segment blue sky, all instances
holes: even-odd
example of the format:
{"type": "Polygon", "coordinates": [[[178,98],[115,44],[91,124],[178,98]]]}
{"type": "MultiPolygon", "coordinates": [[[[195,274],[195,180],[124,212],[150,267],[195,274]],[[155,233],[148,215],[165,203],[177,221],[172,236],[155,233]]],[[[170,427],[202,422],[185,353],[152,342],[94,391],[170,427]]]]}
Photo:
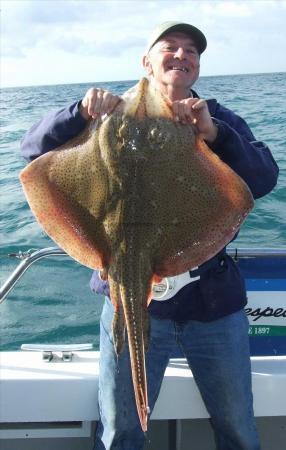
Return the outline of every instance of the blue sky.
{"type": "Polygon", "coordinates": [[[201,75],[273,72],[286,71],[286,0],[280,0],[200,0],[176,1],[160,0],[154,1],[118,0],[1,0],[1,86],[17,86],[138,79],[144,74],[141,64],[142,55],[150,33],[157,24],[166,20],[180,20],[194,24],[204,32],[208,41],[208,47],[201,60],[201,75]]]}

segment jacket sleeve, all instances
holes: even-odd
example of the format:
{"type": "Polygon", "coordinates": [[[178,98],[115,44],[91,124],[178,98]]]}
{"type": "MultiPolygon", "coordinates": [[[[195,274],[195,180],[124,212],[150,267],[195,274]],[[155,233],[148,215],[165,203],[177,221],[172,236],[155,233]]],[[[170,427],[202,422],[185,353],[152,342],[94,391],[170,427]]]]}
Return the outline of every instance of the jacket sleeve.
{"type": "Polygon", "coordinates": [[[209,145],[212,150],[240,176],[248,185],[255,199],[262,197],[271,191],[277,183],[279,169],[273,157],[269,148],[262,142],[256,140],[246,122],[240,117],[227,108],[223,107],[217,103],[213,115],[213,119],[218,127],[218,134],[215,142],[209,145]]]}
{"type": "Polygon", "coordinates": [[[34,125],[27,132],[21,142],[20,147],[22,156],[29,162],[41,155],[60,146],[80,133],[86,126],[87,122],[81,115],[79,111],[80,102],[76,102],[69,107],[50,113],[34,125]]]}

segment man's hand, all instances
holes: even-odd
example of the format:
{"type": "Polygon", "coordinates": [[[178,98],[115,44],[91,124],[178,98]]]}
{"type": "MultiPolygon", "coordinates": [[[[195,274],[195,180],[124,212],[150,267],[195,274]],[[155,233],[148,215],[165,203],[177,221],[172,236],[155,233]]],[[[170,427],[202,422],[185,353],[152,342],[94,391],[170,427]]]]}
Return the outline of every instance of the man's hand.
{"type": "Polygon", "coordinates": [[[103,115],[111,113],[122,99],[119,96],[115,95],[108,91],[99,88],[90,88],[86,93],[81,103],[80,108],[80,112],[83,117],[87,120],[90,118],[96,118],[103,115]]]}
{"type": "Polygon", "coordinates": [[[218,130],[210,115],[207,103],[204,99],[191,98],[181,100],[172,102],[171,106],[173,110],[175,120],[184,123],[184,124],[191,123],[195,126],[203,139],[211,143],[216,139],[218,130]]]}

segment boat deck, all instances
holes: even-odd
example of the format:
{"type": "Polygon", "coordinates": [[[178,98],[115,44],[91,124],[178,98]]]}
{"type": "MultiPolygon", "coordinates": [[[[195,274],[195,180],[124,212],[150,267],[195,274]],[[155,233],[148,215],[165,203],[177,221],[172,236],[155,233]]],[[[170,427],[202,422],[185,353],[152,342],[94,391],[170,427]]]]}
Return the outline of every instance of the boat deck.
{"type": "MultiPolygon", "coordinates": [[[[1,427],[0,431],[1,449],[32,450],[39,439],[45,442],[52,440],[54,450],[57,437],[61,438],[62,444],[72,438],[81,445],[75,448],[90,449],[95,422],[98,418],[97,399],[99,367],[99,352],[83,352],[74,353],[72,362],[64,362],[57,353],[51,362],[44,362],[41,352],[1,352],[1,375],[0,394],[1,400],[0,413],[1,427]],[[25,448],[27,437],[31,445],[25,448]]],[[[208,421],[208,414],[202,401],[191,372],[184,359],[171,359],[166,371],[159,397],[151,417],[151,422],[146,449],[155,449],[154,442],[160,437],[160,447],[156,446],[156,450],[164,449],[181,450],[185,448],[191,449],[191,442],[203,442],[207,445],[211,445],[212,435],[208,421]],[[188,447],[184,446],[186,442],[190,442],[188,447]]],[[[262,433],[266,429],[276,427],[275,439],[286,439],[286,356],[252,357],[252,372],[255,416],[260,418],[262,433]]],[[[200,450],[213,448],[200,445],[200,450]]],[[[283,447],[273,447],[273,450],[282,450],[283,447]]],[[[68,445],[70,450],[75,447],[68,445]]],[[[197,443],[194,448],[198,450],[197,443]]]]}
{"type": "MultiPolygon", "coordinates": [[[[99,353],[92,351],[73,352],[72,361],[64,361],[59,353],[49,362],[44,361],[41,352],[19,352],[0,352],[0,450],[91,450],[94,432],[98,417],[97,400],[99,365],[99,353]]],[[[233,249],[228,251],[240,267],[246,280],[248,303],[246,310],[249,318],[254,407],[263,450],[284,450],[286,446],[286,373],[286,249],[276,251],[269,249],[255,250],[251,249],[237,250],[233,249]]],[[[191,372],[183,358],[171,359],[164,378],[159,397],[151,417],[145,450],[213,450],[215,447],[207,413],[191,372]]],[[[35,252],[23,260],[1,289],[0,301],[4,300],[16,282],[32,263],[38,259],[50,255],[65,256],[64,251],[52,248],[35,252]]]]}

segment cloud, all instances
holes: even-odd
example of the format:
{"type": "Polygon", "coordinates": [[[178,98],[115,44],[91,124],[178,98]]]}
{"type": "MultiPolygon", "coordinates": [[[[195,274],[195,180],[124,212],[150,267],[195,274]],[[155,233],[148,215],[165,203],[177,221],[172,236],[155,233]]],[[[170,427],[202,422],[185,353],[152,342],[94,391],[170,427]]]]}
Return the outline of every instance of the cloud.
{"type": "Polygon", "coordinates": [[[25,54],[23,50],[17,46],[16,46],[12,44],[10,45],[1,46],[1,58],[17,58],[15,59],[21,58],[25,58],[25,54]]]}
{"type": "Polygon", "coordinates": [[[77,36],[62,35],[53,40],[53,43],[55,47],[69,53],[76,54],[84,56],[95,56],[114,57],[118,58],[127,50],[137,47],[142,47],[145,43],[145,39],[135,36],[131,36],[119,38],[116,42],[116,45],[112,39],[102,41],[94,39],[90,40],[85,39],[77,36]]]}
{"type": "Polygon", "coordinates": [[[234,1],[222,2],[218,2],[215,1],[211,2],[207,2],[204,4],[202,4],[202,11],[207,15],[211,15],[214,17],[222,17],[224,18],[229,17],[247,17],[251,16],[251,7],[250,2],[240,1],[232,2],[234,1]]]}
{"type": "MultiPolygon", "coordinates": [[[[2,0],[2,10],[5,16],[5,19],[9,21],[9,25],[19,23],[19,20],[24,21],[26,25],[46,25],[58,23],[75,23],[79,21],[88,21],[90,16],[90,12],[94,10],[95,4],[87,0],[40,0],[2,0]]],[[[97,13],[104,12],[106,9],[106,2],[96,2],[96,9],[97,13]]]]}
{"type": "Polygon", "coordinates": [[[203,74],[210,74],[224,73],[285,70],[285,61],[282,57],[282,50],[286,45],[285,23],[286,19],[286,2],[278,0],[194,0],[179,1],[160,0],[154,1],[118,0],[1,0],[2,26],[2,68],[10,85],[12,78],[17,77],[17,85],[21,84],[21,77],[28,77],[30,71],[34,81],[39,77],[38,83],[46,83],[45,74],[53,68],[53,83],[58,75],[62,82],[79,81],[95,71],[98,80],[124,79],[126,75],[133,78],[135,73],[139,73],[140,59],[151,31],[157,24],[166,20],[180,20],[194,24],[205,33],[208,41],[208,47],[202,58],[203,74]]]}
{"type": "Polygon", "coordinates": [[[5,56],[12,58],[26,55],[34,49],[39,48],[45,49],[53,47],[57,50],[79,53],[86,55],[92,55],[97,51],[99,55],[114,56],[119,55],[127,49],[145,45],[144,33],[137,34],[143,19],[139,12],[145,10],[142,5],[136,2],[101,1],[93,2],[81,0],[37,1],[21,1],[13,0],[9,2],[3,0],[3,12],[2,46],[5,56]],[[121,10],[128,7],[128,15],[121,10]],[[130,15],[132,11],[135,16],[130,15]]]}

